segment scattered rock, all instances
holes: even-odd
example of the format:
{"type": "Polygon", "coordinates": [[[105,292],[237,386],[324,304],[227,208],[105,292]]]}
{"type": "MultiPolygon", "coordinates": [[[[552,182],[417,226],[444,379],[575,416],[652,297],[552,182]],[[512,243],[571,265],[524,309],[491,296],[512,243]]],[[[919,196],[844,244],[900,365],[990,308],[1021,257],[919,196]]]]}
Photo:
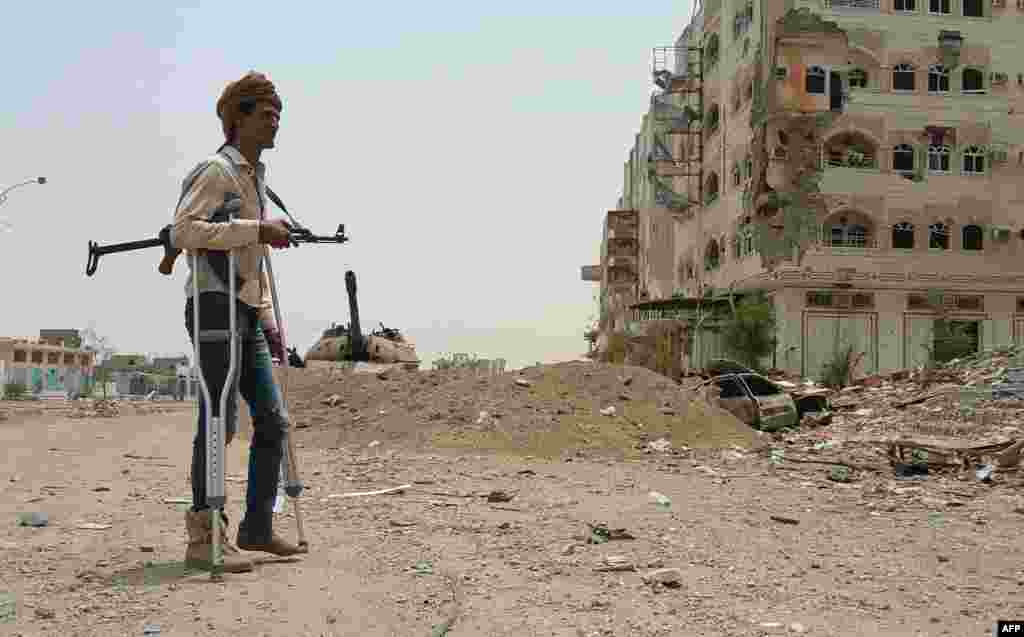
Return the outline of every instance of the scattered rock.
{"type": "Polygon", "coordinates": [[[647,448],[654,452],[663,453],[669,451],[671,448],[671,442],[666,438],[660,438],[660,439],[647,443],[647,448]]]}
{"type": "Polygon", "coordinates": [[[529,387],[533,384],[531,382],[525,379],[521,378],[516,378],[515,382],[516,385],[522,387],[529,387]]]}
{"type": "Polygon", "coordinates": [[[34,614],[36,618],[46,620],[54,619],[56,614],[54,610],[43,607],[36,607],[34,610],[34,614]]]}
{"type": "Polygon", "coordinates": [[[795,525],[799,524],[799,520],[792,518],[781,516],[775,515],[771,515],[770,518],[771,520],[785,524],[795,525]]]}
{"type": "Polygon", "coordinates": [[[601,566],[595,568],[595,571],[602,572],[612,572],[635,571],[636,567],[627,556],[613,555],[604,558],[601,566]]]}
{"type": "Polygon", "coordinates": [[[662,568],[649,572],[641,576],[644,582],[650,584],[659,584],[671,588],[679,588],[682,584],[682,576],[681,571],[677,568],[662,568]]]}

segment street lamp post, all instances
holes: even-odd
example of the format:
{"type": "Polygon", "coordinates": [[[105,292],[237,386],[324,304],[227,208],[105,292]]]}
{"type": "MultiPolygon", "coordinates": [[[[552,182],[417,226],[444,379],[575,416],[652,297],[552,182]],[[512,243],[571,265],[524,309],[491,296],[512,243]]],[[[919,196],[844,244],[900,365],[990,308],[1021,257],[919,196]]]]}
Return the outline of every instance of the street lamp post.
{"type": "MultiPolygon", "coordinates": [[[[0,205],[6,202],[7,194],[13,190],[22,186],[33,184],[38,184],[42,185],[47,183],[46,177],[38,177],[38,178],[27,180],[8,187],[0,191],[0,205]]],[[[11,230],[11,225],[0,218],[0,230],[11,230]]]]}

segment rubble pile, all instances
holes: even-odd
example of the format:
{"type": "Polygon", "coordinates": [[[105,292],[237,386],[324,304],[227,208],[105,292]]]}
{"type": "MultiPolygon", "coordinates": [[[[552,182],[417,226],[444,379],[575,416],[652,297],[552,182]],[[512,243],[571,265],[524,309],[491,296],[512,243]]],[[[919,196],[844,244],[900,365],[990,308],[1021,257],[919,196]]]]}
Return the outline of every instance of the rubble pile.
{"type": "Polygon", "coordinates": [[[969,477],[987,467],[987,477],[995,467],[1003,474],[1016,474],[1024,447],[1024,391],[1019,391],[1018,383],[1024,385],[1024,362],[1020,358],[1024,348],[1011,347],[986,351],[930,369],[922,368],[866,377],[832,395],[829,418],[815,420],[821,424],[778,436],[779,452],[803,454],[799,463],[814,457],[813,462],[835,461],[840,464],[886,472],[906,479],[916,471],[922,474],[941,472],[969,477]]]}
{"type": "Polygon", "coordinates": [[[119,416],[121,411],[120,407],[118,402],[110,399],[98,399],[89,401],[78,401],[79,403],[68,417],[75,418],[110,418],[119,416]]]}
{"type": "Polygon", "coordinates": [[[697,399],[670,379],[645,368],[589,362],[567,362],[496,374],[478,373],[471,370],[406,371],[392,368],[385,373],[359,374],[322,370],[289,370],[289,407],[298,428],[314,427],[321,444],[376,440],[544,457],[589,453],[639,454],[651,449],[666,453],[686,448],[748,448],[757,445],[760,435],[728,413],[697,399]]]}

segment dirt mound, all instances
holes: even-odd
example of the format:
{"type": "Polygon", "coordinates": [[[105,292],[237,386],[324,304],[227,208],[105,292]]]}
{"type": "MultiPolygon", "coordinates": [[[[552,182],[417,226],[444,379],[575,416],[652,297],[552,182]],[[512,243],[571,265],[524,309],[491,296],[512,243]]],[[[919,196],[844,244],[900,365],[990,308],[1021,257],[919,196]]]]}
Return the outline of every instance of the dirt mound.
{"type": "Polygon", "coordinates": [[[330,446],[375,440],[413,446],[486,451],[505,454],[556,457],[581,450],[595,455],[608,452],[618,456],[640,454],[647,442],[666,437],[674,447],[711,448],[755,446],[757,433],[728,413],[699,401],[669,379],[644,368],[588,362],[568,362],[490,376],[464,370],[415,371],[391,370],[383,379],[374,374],[319,369],[289,370],[289,406],[298,429],[312,428],[316,444],[330,446]]]}

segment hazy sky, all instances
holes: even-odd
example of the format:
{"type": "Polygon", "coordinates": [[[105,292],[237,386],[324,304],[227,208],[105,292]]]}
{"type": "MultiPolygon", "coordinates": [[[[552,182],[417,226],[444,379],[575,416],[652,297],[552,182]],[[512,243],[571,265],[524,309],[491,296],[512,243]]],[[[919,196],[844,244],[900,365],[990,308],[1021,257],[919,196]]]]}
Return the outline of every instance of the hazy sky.
{"type": "Polygon", "coordinates": [[[12,191],[0,213],[15,229],[0,233],[0,265],[3,277],[0,335],[37,336],[39,328],[94,327],[121,351],[168,355],[192,351],[183,325],[185,262],[180,258],[172,278],[157,273],[161,248],[104,256],[94,277],[84,275],[89,239],[105,244],[149,238],[171,220],[183,176],[223,142],[214,104],[225,85],[252,69],[269,74],[285,104],[276,148],[264,153],[269,182],[297,219],[318,233],[330,233],[343,222],[352,241],[345,245],[309,245],[273,253],[288,342],[304,353],[326,326],[349,321],[343,273],[356,271],[363,328],[398,327],[416,343],[425,369],[441,353],[464,352],[507,359],[510,367],[572,359],[586,350],[582,331],[595,310],[597,284],[580,281],[580,266],[598,262],[603,216],[614,204],[622,185],[622,168],[649,97],[651,48],[671,44],[692,15],[690,1],[652,0],[643,3],[521,0],[517,2],[172,2],[6,3],[0,50],[5,61],[0,188],[42,174],[49,182],[12,191]]]}

